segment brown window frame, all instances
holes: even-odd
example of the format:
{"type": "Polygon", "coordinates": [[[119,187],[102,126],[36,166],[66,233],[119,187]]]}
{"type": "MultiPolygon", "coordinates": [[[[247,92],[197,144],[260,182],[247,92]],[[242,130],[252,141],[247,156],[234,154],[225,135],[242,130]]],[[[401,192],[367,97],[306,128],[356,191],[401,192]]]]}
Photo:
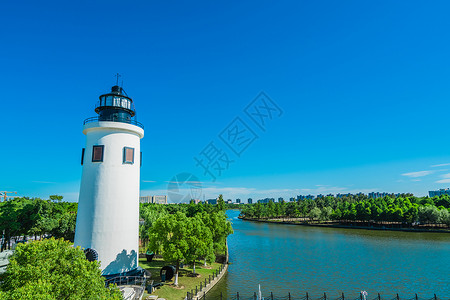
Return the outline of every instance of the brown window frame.
{"type": "Polygon", "coordinates": [[[93,149],[92,152],[92,162],[103,162],[104,156],[104,145],[94,145],[92,149],[93,149]],[[95,159],[95,150],[96,148],[99,149],[97,148],[101,149],[101,158],[99,159],[95,159]]]}
{"type": "Polygon", "coordinates": [[[123,150],[123,164],[134,164],[135,150],[134,148],[130,147],[124,147],[123,150]],[[132,150],[132,160],[127,160],[126,154],[127,156],[127,150],[132,150]]]}

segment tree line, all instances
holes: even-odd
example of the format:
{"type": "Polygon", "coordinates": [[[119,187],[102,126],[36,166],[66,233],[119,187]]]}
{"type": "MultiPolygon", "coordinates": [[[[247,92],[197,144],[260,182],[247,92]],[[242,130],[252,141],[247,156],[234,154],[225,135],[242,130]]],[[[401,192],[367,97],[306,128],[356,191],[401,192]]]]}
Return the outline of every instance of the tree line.
{"type": "Polygon", "coordinates": [[[217,205],[203,204],[173,204],[169,205],[151,204],[140,204],[140,215],[141,219],[140,230],[141,241],[147,246],[149,251],[162,255],[163,259],[168,262],[173,262],[176,266],[175,279],[174,284],[178,285],[178,273],[181,262],[192,264],[195,275],[195,262],[198,260],[203,260],[205,264],[213,262],[217,256],[226,255],[226,239],[228,235],[233,233],[231,223],[226,219],[224,202],[221,194],[217,205]]]}
{"type": "Polygon", "coordinates": [[[41,239],[45,236],[51,235],[56,238],[63,238],[67,240],[73,241],[74,237],[77,209],[77,203],[66,202],[62,201],[63,196],[53,195],[46,200],[38,198],[16,198],[2,202],[0,202],[0,233],[4,239],[0,250],[11,249],[11,238],[16,241],[24,239],[29,236],[34,236],[35,239],[41,239]]]}
{"type": "Polygon", "coordinates": [[[369,198],[365,195],[352,195],[339,198],[331,196],[322,197],[314,199],[301,200],[294,202],[270,202],[266,204],[257,203],[252,205],[244,205],[241,211],[241,216],[249,218],[261,219],[282,218],[303,218],[310,222],[330,221],[340,221],[345,222],[352,221],[375,222],[398,222],[409,226],[421,224],[444,224],[450,227],[450,195],[444,195],[432,197],[415,197],[410,194],[403,194],[399,196],[392,195],[378,198],[369,198]]]}
{"type": "MultiPolygon", "coordinates": [[[[63,201],[63,196],[51,195],[48,199],[32,198],[24,197],[11,199],[0,203],[0,236],[3,242],[0,246],[2,250],[11,248],[12,241],[16,242],[33,236],[36,241],[46,237],[63,238],[73,243],[75,231],[78,203],[63,201]]],[[[141,221],[139,234],[144,246],[148,245],[152,229],[160,227],[152,227],[159,218],[169,218],[168,215],[175,216],[177,212],[183,213],[189,221],[196,220],[196,229],[203,224],[212,233],[214,255],[223,255],[226,249],[225,245],[226,237],[231,231],[231,224],[226,220],[225,211],[225,205],[222,198],[218,205],[200,204],[171,204],[167,205],[147,204],[140,204],[140,217],[141,221]]],[[[208,254],[207,257],[214,257],[208,254]]]]}

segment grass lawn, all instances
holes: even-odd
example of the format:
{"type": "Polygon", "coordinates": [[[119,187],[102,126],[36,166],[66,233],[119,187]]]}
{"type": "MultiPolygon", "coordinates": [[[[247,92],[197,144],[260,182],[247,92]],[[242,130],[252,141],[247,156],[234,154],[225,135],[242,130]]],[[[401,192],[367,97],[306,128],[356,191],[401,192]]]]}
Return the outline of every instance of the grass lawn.
{"type": "MultiPolygon", "coordinates": [[[[196,266],[196,273],[201,275],[198,277],[192,277],[187,275],[192,274],[193,270],[191,265],[179,269],[178,288],[176,288],[173,284],[175,276],[170,281],[166,281],[165,285],[157,288],[152,294],[167,300],[175,300],[184,299],[187,292],[200,286],[200,282],[204,282],[205,278],[212,276],[213,272],[219,269],[220,265],[219,263],[214,263],[207,268],[203,267],[203,263],[197,261],[196,266]]],[[[139,258],[139,264],[141,267],[150,271],[152,275],[151,279],[156,283],[161,282],[160,274],[160,270],[163,266],[171,264],[164,261],[158,258],[154,258],[152,262],[148,263],[145,258],[139,258]]],[[[146,292],[143,298],[144,300],[149,294],[146,292]]]]}

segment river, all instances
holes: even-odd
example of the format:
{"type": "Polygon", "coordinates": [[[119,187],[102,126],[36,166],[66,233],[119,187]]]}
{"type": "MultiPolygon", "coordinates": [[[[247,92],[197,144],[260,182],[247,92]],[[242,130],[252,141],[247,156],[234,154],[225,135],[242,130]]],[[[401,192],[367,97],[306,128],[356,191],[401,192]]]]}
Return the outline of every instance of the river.
{"type": "Polygon", "coordinates": [[[287,296],[289,292],[297,298],[308,293],[313,297],[321,297],[325,291],[330,298],[337,298],[343,292],[348,299],[358,297],[361,290],[368,291],[368,299],[372,299],[379,293],[386,298],[394,297],[398,293],[401,298],[412,298],[416,292],[420,298],[432,298],[434,293],[440,298],[450,298],[450,233],[428,233],[312,227],[243,221],[238,219],[239,211],[230,210],[226,212],[233,225],[234,233],[228,237],[229,257],[230,263],[227,275],[208,294],[212,299],[223,293],[224,299],[234,297],[238,291],[242,298],[250,296],[257,292],[259,283],[263,295],[287,296]]]}

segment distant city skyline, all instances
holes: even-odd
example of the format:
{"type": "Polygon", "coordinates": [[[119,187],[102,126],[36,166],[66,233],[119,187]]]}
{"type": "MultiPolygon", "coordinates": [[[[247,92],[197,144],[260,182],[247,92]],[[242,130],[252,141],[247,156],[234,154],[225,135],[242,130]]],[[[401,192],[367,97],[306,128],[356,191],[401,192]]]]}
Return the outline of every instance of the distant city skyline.
{"type": "MultiPolygon", "coordinates": [[[[258,202],[263,203],[268,203],[269,201],[278,202],[289,202],[305,200],[309,199],[314,200],[318,198],[331,197],[341,198],[347,196],[366,196],[369,198],[381,198],[387,196],[392,196],[397,197],[404,195],[413,194],[408,192],[400,193],[394,193],[375,191],[377,192],[371,192],[365,193],[361,192],[353,193],[339,193],[335,194],[331,193],[327,194],[314,194],[296,195],[293,197],[266,197],[258,199],[248,198],[247,201],[237,198],[232,199],[224,197],[223,199],[227,203],[244,204],[248,203],[250,204],[258,202]]],[[[174,201],[168,202],[167,195],[159,196],[140,196],[140,203],[161,203],[159,204],[178,203],[174,201]],[[154,201],[155,197],[164,199],[164,201],[154,201]]],[[[193,200],[197,203],[217,204],[218,197],[214,198],[206,199],[205,195],[201,194],[202,198],[193,198],[179,203],[189,203],[193,200]]],[[[432,197],[446,194],[450,196],[450,188],[441,189],[432,191],[428,191],[426,196],[432,197]]]]}
{"type": "Polygon", "coordinates": [[[48,198],[52,194],[63,195],[66,201],[78,201],[81,173],[80,159],[85,140],[82,130],[83,120],[96,115],[94,108],[99,95],[109,91],[119,73],[125,91],[134,101],[138,121],[144,125],[146,134],[142,140],[141,195],[163,195],[188,194],[201,195],[201,200],[214,198],[221,194],[227,199],[289,198],[301,194],[327,194],[368,192],[409,193],[424,197],[430,191],[450,187],[450,140],[446,138],[449,128],[445,112],[450,109],[450,41],[445,38],[448,33],[450,3],[443,1],[428,3],[417,1],[341,2],[331,1],[319,2],[285,1],[280,2],[234,1],[223,3],[205,1],[172,3],[139,1],[131,3],[98,1],[81,5],[51,1],[43,3],[27,1],[3,3],[0,21],[4,46],[0,50],[3,113],[0,122],[2,133],[0,191],[17,191],[19,196],[48,198]],[[111,40],[121,40],[121,47],[109,47],[111,40]]]}

